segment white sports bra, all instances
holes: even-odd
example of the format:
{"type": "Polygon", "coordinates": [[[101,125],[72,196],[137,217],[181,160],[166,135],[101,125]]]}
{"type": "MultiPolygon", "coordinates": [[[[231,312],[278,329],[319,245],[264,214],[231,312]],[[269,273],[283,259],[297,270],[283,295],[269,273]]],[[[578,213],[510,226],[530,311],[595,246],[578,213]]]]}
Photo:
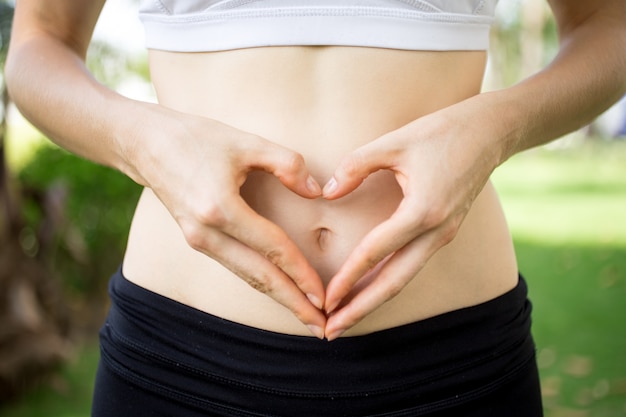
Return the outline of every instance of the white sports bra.
{"type": "Polygon", "coordinates": [[[139,11],[145,30],[147,48],[183,52],[215,51],[266,46],[307,45],[334,45],[375,47],[414,50],[486,50],[489,44],[489,33],[497,0],[142,0],[139,11]]]}

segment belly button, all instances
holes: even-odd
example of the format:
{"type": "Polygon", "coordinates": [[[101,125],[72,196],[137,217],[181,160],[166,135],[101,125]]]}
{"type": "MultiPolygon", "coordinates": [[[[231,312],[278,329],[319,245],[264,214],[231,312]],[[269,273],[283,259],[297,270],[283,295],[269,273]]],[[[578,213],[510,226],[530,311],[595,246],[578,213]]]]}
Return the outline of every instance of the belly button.
{"type": "Polygon", "coordinates": [[[327,247],[328,243],[328,239],[330,238],[330,234],[332,233],[329,229],[325,228],[321,228],[317,229],[317,234],[318,244],[320,249],[323,250],[327,247]]]}

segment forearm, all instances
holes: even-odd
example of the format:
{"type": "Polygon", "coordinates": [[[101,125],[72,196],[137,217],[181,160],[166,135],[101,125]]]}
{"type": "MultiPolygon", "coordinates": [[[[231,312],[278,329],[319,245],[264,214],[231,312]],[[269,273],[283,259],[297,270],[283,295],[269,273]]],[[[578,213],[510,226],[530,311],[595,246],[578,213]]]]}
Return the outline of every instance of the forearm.
{"type": "Polygon", "coordinates": [[[52,140],[72,152],[91,160],[131,174],[128,162],[128,155],[135,145],[133,136],[129,133],[135,130],[140,122],[135,115],[140,114],[140,109],[145,105],[122,96],[98,83],[87,70],[81,57],[70,48],[55,38],[43,36],[31,36],[22,41],[12,44],[6,66],[6,77],[11,97],[25,117],[52,140]]]}
{"type": "Polygon", "coordinates": [[[620,10],[602,9],[574,27],[563,28],[561,35],[561,47],[558,54],[549,66],[535,75],[510,88],[486,94],[482,97],[495,115],[494,122],[502,130],[495,135],[500,142],[498,146],[501,150],[500,163],[514,154],[532,147],[543,144],[586,125],[626,94],[626,37],[624,7],[620,6],[620,10]]]}

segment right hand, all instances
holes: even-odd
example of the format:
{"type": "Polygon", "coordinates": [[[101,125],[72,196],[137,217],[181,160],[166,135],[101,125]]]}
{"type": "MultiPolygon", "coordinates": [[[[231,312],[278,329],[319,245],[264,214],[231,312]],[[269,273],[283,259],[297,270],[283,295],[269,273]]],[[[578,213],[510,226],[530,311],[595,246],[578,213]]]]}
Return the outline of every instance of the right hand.
{"type": "Polygon", "coordinates": [[[131,148],[125,151],[127,163],[125,173],[139,183],[152,189],[169,211],[180,227],[186,240],[191,247],[216,260],[260,292],[264,293],[286,307],[318,337],[323,338],[326,318],[321,310],[325,299],[323,282],[295,244],[281,228],[255,212],[240,196],[240,188],[252,170],[263,170],[276,176],[288,189],[305,198],[321,197],[321,188],[309,173],[301,155],[255,135],[241,131],[211,119],[180,113],[156,105],[151,108],[157,111],[157,117],[139,125],[131,148]]]}

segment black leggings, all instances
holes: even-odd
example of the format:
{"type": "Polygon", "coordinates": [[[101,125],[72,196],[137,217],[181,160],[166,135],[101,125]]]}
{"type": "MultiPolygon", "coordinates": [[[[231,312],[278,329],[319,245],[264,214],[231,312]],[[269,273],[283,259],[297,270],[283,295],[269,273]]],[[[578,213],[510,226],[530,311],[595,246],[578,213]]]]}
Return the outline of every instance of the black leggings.
{"type": "Polygon", "coordinates": [[[245,326],[207,314],[146,290],[128,281],[118,272],[109,283],[112,304],[107,321],[101,331],[101,360],[97,376],[92,417],[182,416],[187,417],[212,416],[222,417],[275,416],[321,417],[347,416],[514,417],[540,417],[542,410],[534,346],[530,333],[530,307],[525,281],[521,278],[515,289],[491,301],[414,323],[362,336],[348,337],[329,342],[310,337],[286,335],[245,326]]]}

